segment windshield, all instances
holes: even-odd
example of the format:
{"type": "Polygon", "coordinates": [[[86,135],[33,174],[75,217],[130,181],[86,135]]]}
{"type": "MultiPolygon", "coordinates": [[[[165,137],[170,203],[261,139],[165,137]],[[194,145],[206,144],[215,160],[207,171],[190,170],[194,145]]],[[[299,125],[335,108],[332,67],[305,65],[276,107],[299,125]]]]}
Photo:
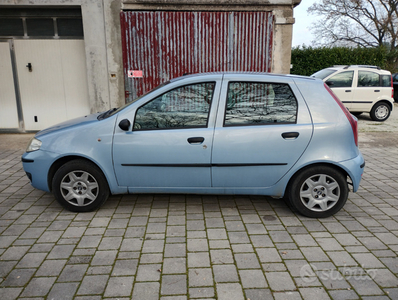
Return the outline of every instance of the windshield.
{"type": "Polygon", "coordinates": [[[116,109],[117,108],[114,108],[98,116],[98,118],[99,120],[107,118],[119,112],[127,107],[132,104],[139,100],[151,92],[152,92],[170,83],[170,81],[166,81],[155,88],[151,90],[130,102],[129,102],[122,106],[116,109]]]}
{"type": "Polygon", "coordinates": [[[323,79],[336,72],[338,70],[328,69],[324,69],[322,70],[321,70],[311,75],[310,77],[313,77],[318,78],[323,80],[323,79]]]}

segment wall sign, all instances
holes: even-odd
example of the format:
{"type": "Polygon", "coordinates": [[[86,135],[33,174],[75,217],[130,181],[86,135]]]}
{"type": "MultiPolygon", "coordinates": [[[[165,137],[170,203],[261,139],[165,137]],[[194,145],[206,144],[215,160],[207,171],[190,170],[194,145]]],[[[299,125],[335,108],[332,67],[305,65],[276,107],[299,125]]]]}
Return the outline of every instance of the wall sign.
{"type": "Polygon", "coordinates": [[[143,78],[143,71],[141,70],[129,70],[128,73],[128,77],[131,78],[143,78]]]}

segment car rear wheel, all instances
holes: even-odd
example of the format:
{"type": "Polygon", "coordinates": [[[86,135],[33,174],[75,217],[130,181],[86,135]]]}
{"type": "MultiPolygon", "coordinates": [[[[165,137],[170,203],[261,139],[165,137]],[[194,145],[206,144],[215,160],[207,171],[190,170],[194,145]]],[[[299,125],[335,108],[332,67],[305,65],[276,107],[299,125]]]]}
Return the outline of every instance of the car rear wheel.
{"type": "Polygon", "coordinates": [[[288,191],[289,198],[291,205],[304,215],[313,218],[321,218],[328,217],[338,212],[343,207],[347,200],[348,196],[348,187],[346,178],[340,171],[328,166],[316,166],[302,171],[293,178],[288,191]]]}
{"type": "Polygon", "coordinates": [[[391,110],[388,104],[383,102],[379,102],[374,105],[370,113],[372,120],[381,122],[386,120],[389,118],[391,111],[391,110]]]}
{"type": "Polygon", "coordinates": [[[98,208],[106,201],[109,196],[109,188],[105,177],[99,168],[92,163],[84,160],[74,160],[64,164],[58,169],[53,178],[52,187],[55,198],[63,207],[71,211],[78,212],[85,212],[92,211],[98,208]]]}

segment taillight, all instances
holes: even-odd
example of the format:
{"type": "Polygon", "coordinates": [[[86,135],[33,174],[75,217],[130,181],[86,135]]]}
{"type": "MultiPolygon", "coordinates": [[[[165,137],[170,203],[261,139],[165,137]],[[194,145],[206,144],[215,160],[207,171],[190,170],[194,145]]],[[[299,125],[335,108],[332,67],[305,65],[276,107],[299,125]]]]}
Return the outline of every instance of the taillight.
{"type": "Polygon", "coordinates": [[[324,85],[327,90],[334,99],[340,107],[345,114],[352,128],[353,133],[356,146],[358,146],[358,126],[357,121],[351,114],[343,104],[333,92],[325,82],[324,85]]]}
{"type": "Polygon", "coordinates": [[[391,77],[391,84],[392,92],[391,97],[394,98],[394,93],[393,80],[392,75],[391,77]]]}

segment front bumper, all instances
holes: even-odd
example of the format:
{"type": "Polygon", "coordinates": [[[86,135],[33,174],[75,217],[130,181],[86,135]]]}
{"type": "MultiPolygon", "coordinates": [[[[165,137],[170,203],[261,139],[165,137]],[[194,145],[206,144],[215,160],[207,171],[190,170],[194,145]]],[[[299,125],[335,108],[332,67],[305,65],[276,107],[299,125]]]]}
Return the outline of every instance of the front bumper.
{"type": "Polygon", "coordinates": [[[56,160],[57,154],[51,152],[40,150],[32,152],[25,152],[22,156],[22,162],[23,168],[31,182],[32,186],[38,189],[43,191],[50,192],[50,188],[48,184],[48,176],[49,170],[53,162],[56,160]]]}

